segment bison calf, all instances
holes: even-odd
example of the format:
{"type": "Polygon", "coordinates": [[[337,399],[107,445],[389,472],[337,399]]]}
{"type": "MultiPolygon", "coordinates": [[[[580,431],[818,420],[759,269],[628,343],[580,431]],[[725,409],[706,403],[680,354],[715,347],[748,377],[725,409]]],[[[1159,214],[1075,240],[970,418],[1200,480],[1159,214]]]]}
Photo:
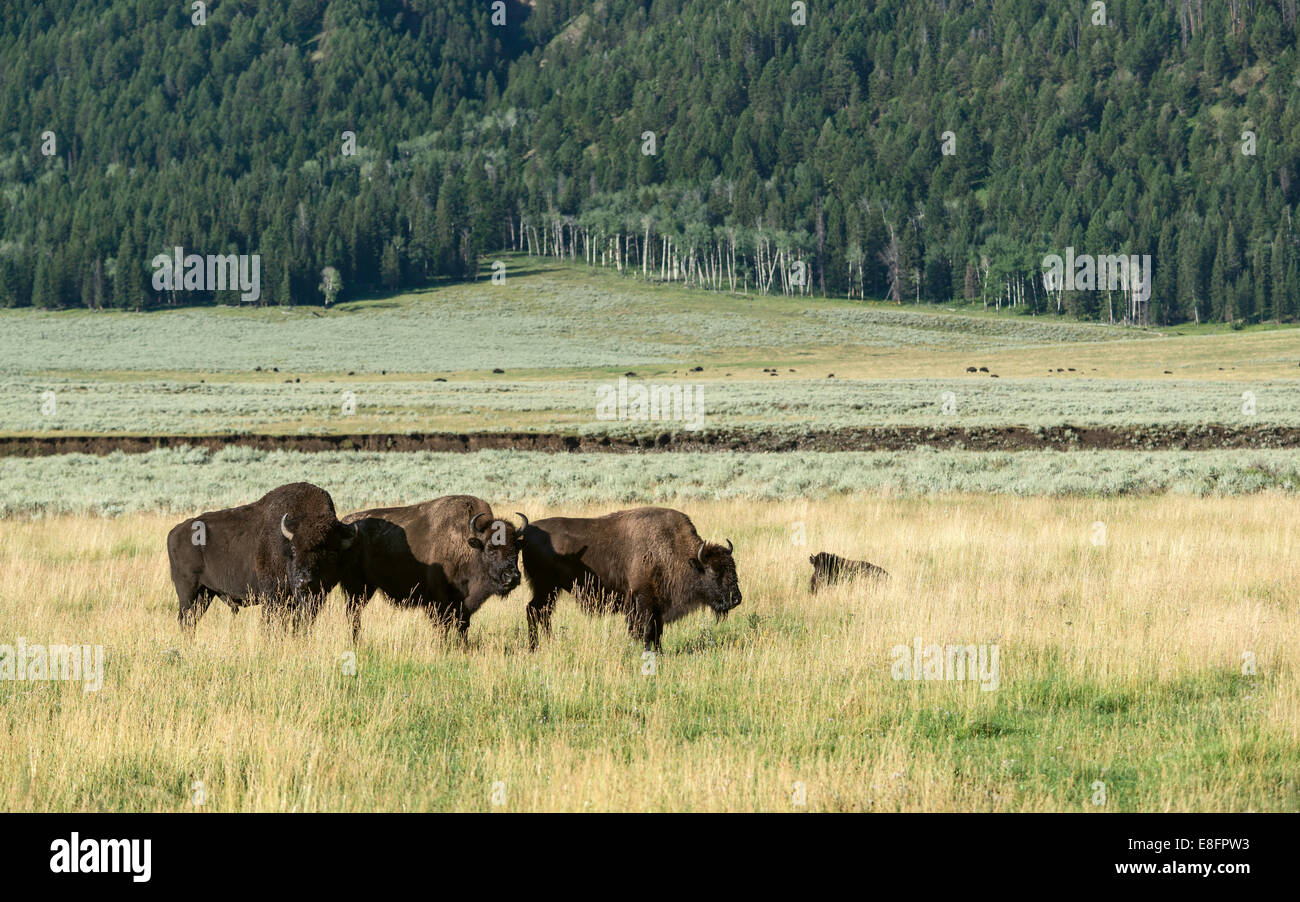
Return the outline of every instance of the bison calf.
{"type": "Polygon", "coordinates": [[[742,603],[730,540],[725,547],[703,541],[687,515],[673,509],[646,507],[593,518],[554,517],[537,521],[524,530],[522,559],[533,593],[527,611],[530,650],[536,648],[539,625],[550,636],[552,614],[557,594],[562,590],[570,592],[591,612],[618,611],[626,615],[630,632],[643,638],[647,650],[661,650],[662,627],[698,607],[707,606],[720,615],[742,603]]]}
{"type": "Polygon", "coordinates": [[[811,556],[809,560],[813,567],[810,589],[811,593],[816,593],[821,585],[828,585],[855,576],[867,576],[875,578],[888,578],[888,573],[880,567],[865,561],[847,559],[831,553],[822,552],[811,556]]]}
{"type": "MultiPolygon", "coordinates": [[[[421,607],[446,630],[454,623],[464,639],[473,613],[491,596],[506,596],[521,583],[518,566],[519,534],[511,522],[495,519],[491,507],[480,498],[456,494],[405,507],[366,510],[348,515],[343,522],[356,526],[359,540],[346,560],[341,581],[352,626],[353,642],[359,637],[362,609],[377,589],[399,606],[421,607]]],[[[528,519],[520,514],[526,528],[528,519]]]]}
{"type": "Polygon", "coordinates": [[[279,486],[252,504],[207,513],[183,521],[170,531],[167,542],[171,574],[179,602],[180,627],[191,632],[214,598],[222,598],[236,613],[241,606],[263,603],[265,621],[292,616],[296,630],[311,624],[329,592],[339,580],[339,557],[352,543],[354,531],[337,520],[332,499],[325,490],[305,482],[279,486]]]}

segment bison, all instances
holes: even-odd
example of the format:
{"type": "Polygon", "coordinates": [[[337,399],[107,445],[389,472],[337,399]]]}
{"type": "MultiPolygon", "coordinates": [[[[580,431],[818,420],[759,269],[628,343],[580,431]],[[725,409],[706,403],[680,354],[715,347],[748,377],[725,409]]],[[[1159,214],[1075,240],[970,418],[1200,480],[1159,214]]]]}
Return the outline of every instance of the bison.
{"type": "Polygon", "coordinates": [[[810,585],[810,592],[815,594],[822,585],[828,585],[853,576],[868,576],[874,578],[888,578],[888,573],[880,567],[865,561],[847,559],[833,553],[821,552],[811,556],[809,560],[813,567],[813,572],[810,585]]]}
{"type": "Polygon", "coordinates": [[[210,512],[183,521],[170,531],[167,542],[172,580],[179,599],[178,619],[182,629],[191,633],[215,596],[223,599],[236,613],[241,606],[264,603],[264,621],[292,617],[295,631],[310,625],[339,577],[339,557],[350,547],[356,531],[338,521],[332,499],[326,491],[310,483],[294,483],[278,487],[251,504],[210,512]]]}
{"type": "Polygon", "coordinates": [[[527,614],[530,650],[537,648],[539,624],[550,636],[552,614],[558,592],[570,591],[593,614],[616,610],[626,615],[630,633],[643,637],[646,650],[660,651],[663,626],[704,605],[720,615],[742,603],[730,539],[725,547],[704,541],[684,512],[665,508],[645,507],[592,518],[555,517],[538,520],[523,530],[522,562],[533,591],[527,614]]]}
{"type": "Polygon", "coordinates": [[[404,507],[373,509],[350,514],[343,521],[356,527],[359,540],[346,560],[341,581],[355,642],[360,634],[362,608],[378,589],[397,605],[423,608],[447,632],[453,622],[464,640],[472,614],[492,596],[506,596],[519,585],[519,530],[508,521],[496,519],[490,506],[480,498],[466,495],[451,495],[404,507]]]}

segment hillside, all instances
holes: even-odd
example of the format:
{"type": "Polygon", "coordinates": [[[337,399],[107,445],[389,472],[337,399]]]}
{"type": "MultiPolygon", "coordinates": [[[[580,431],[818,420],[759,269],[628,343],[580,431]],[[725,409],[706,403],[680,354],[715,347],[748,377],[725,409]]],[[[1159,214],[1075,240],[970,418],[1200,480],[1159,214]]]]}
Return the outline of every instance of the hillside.
{"type": "MultiPolygon", "coordinates": [[[[463,282],[321,308],[164,309],[147,312],[0,310],[0,436],[185,436],[244,433],[302,436],[448,432],[455,434],[516,433],[596,437],[675,435],[689,443],[702,432],[732,437],[747,447],[779,449],[791,438],[820,433],[816,448],[985,447],[1079,446],[1071,431],[1053,440],[1051,429],[1089,425],[1111,431],[1084,439],[1090,447],[1295,447],[1300,423],[1300,333],[1292,326],[1237,329],[1209,326],[1143,330],[1038,317],[973,314],[932,307],[816,298],[749,297],[649,283],[558,261],[494,284],[463,282]],[[600,391],[618,387],[620,376],[631,386],[664,388],[702,399],[690,416],[603,418],[597,404],[600,391]],[[1253,413],[1243,410],[1243,391],[1255,398],[1253,413]],[[1204,426],[1226,427],[1216,440],[1204,426]]],[[[0,440],[0,454],[31,451],[26,441],[9,450],[0,440]]],[[[511,269],[524,270],[526,258],[505,255],[511,269]]]]}
{"type": "Polygon", "coordinates": [[[159,0],[20,0],[0,22],[0,305],[123,307],[210,302],[213,292],[155,292],[148,260],[165,249],[262,255],[262,304],[321,304],[321,269],[338,268],[345,296],[473,276],[483,255],[509,248],[569,256],[714,288],[942,302],[957,298],[1088,319],[1138,318],[1153,323],[1293,320],[1300,312],[1300,287],[1294,219],[1300,146],[1295,0],[1220,5],[1199,0],[1114,0],[1098,25],[1087,4],[1054,0],[891,0],[870,4],[810,4],[806,25],[793,24],[790,3],[619,0],[507,3],[505,25],[493,25],[491,5],[465,0],[296,0],[283,6],[224,0],[209,5],[205,24],[194,25],[188,5],[159,0]],[[1043,292],[1040,260],[1069,247],[1091,254],[1151,254],[1155,279],[1148,309],[1128,310],[1119,291],[1043,292]],[[806,265],[803,285],[789,276],[796,261],[806,265]],[[345,132],[355,133],[356,154],[344,154],[345,132]]]}

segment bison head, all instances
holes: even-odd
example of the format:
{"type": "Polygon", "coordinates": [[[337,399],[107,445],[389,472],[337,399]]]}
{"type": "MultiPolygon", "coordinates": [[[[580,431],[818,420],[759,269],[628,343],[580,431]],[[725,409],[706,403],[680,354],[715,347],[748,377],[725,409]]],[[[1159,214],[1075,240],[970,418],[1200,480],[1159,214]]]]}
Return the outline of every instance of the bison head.
{"type": "Polygon", "coordinates": [[[521,579],[518,563],[518,557],[522,542],[522,532],[528,525],[527,517],[518,512],[524,524],[517,528],[507,520],[488,520],[480,527],[478,521],[491,515],[481,512],[471,517],[468,544],[477,554],[487,581],[494,594],[505,596],[519,586],[521,579]]]}
{"type": "Polygon", "coordinates": [[[833,555],[824,552],[809,556],[809,561],[813,568],[813,572],[810,583],[810,593],[814,594],[818,592],[822,584],[829,576],[833,563],[833,555]]]}
{"type": "Polygon", "coordinates": [[[732,542],[728,538],[726,547],[704,541],[690,564],[700,576],[703,587],[704,600],[719,617],[739,605],[742,600],[734,559],[732,542]]]}
{"type": "Polygon", "coordinates": [[[326,592],[339,582],[341,574],[341,557],[352,545],[356,538],[358,528],[353,524],[344,524],[331,517],[327,520],[320,518],[298,518],[286,513],[281,517],[280,530],[289,547],[289,575],[293,590],[314,593],[326,592]]]}

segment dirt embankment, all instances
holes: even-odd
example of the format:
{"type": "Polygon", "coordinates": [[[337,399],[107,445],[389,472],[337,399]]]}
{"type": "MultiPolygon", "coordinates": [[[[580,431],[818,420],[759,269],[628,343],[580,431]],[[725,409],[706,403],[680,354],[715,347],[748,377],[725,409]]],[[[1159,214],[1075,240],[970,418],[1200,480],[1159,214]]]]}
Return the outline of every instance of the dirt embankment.
{"type": "Polygon", "coordinates": [[[142,453],[161,448],[242,446],[265,450],[326,451],[413,451],[470,452],[482,450],[522,450],[561,453],[660,451],[896,451],[924,447],[952,450],[992,451],[1117,449],[1124,450],[1300,449],[1300,427],[1282,426],[1241,427],[1209,424],[1188,426],[923,427],[915,426],[846,428],[795,433],[735,430],[716,432],[680,432],[651,435],[590,435],[510,432],[320,435],[316,436],[239,434],[217,435],[0,437],[0,456],[33,457],[70,453],[107,454],[115,451],[142,453]]]}

